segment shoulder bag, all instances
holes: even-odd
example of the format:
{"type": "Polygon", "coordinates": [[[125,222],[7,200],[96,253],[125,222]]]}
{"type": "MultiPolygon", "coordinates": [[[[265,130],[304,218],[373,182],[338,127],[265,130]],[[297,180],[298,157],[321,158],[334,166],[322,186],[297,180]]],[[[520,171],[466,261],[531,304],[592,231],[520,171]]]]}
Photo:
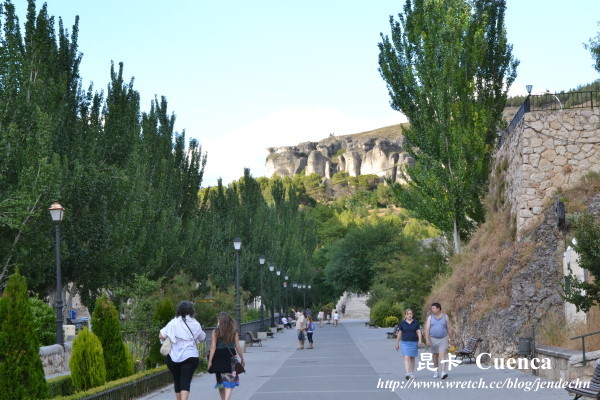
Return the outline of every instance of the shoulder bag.
{"type": "Polygon", "coordinates": [[[160,350],[160,354],[164,356],[168,356],[171,350],[172,344],[171,338],[167,337],[161,346],[160,350]]]}
{"type": "Polygon", "coordinates": [[[232,357],[231,359],[232,371],[236,373],[236,375],[242,374],[242,373],[246,372],[244,366],[240,363],[242,362],[238,361],[237,356],[233,355],[230,348],[228,347],[227,347],[232,357]]]}

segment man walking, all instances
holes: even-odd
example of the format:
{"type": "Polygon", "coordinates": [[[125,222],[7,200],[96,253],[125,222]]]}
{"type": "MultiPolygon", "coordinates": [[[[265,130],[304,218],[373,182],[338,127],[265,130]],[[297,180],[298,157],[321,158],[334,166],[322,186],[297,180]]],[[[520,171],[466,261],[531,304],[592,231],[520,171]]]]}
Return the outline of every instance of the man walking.
{"type": "Polygon", "coordinates": [[[440,363],[441,365],[441,379],[446,379],[448,375],[445,370],[445,356],[448,349],[448,344],[454,342],[454,332],[449,319],[447,315],[441,312],[442,308],[439,303],[433,303],[431,306],[431,313],[427,319],[426,324],[425,333],[426,343],[430,348],[433,355],[433,361],[436,371],[433,377],[437,379],[440,363]]]}

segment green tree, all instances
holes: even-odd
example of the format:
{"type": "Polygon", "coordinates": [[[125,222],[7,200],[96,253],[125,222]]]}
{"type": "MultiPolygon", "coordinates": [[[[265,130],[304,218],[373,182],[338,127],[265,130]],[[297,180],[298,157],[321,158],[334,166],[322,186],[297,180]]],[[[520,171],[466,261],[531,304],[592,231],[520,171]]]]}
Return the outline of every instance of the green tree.
{"type": "Polygon", "coordinates": [[[85,327],[77,336],[73,344],[72,354],[69,363],[73,385],[79,390],[85,390],[102,385],[107,382],[106,375],[106,369],[103,354],[103,349],[99,339],[95,334],[91,332],[85,327]]]}
{"type": "MultiPolygon", "coordinates": [[[[594,68],[600,73],[600,31],[595,38],[590,38],[588,43],[583,46],[589,50],[594,60],[594,68]]],[[[598,24],[600,27],[600,22],[598,24]]]]}
{"type": "MultiPolygon", "coordinates": [[[[175,306],[173,302],[170,298],[166,298],[161,302],[159,303],[152,318],[153,326],[157,328],[153,332],[156,332],[167,324],[175,315],[175,306]]],[[[151,368],[157,365],[163,364],[166,362],[166,358],[160,354],[160,350],[161,344],[158,338],[158,334],[154,334],[151,338],[151,346],[149,354],[144,361],[147,368],[151,368]]]]}
{"type": "Polygon", "coordinates": [[[568,285],[565,285],[563,296],[565,300],[575,305],[578,311],[581,310],[587,312],[596,304],[600,304],[600,224],[595,219],[593,215],[588,214],[584,214],[578,222],[575,231],[576,244],[574,244],[574,248],[579,256],[579,266],[584,269],[589,271],[594,279],[590,282],[578,280],[573,274],[569,265],[568,285]]]}
{"type": "Polygon", "coordinates": [[[56,315],[55,310],[43,301],[36,298],[29,298],[35,328],[38,338],[40,346],[47,346],[56,343],[56,315]]]}
{"type": "Polygon", "coordinates": [[[0,302],[0,399],[42,399],[48,397],[48,389],[41,360],[39,356],[39,342],[35,330],[33,316],[27,294],[27,285],[24,277],[16,271],[9,279],[0,302]]]}
{"type": "Polygon", "coordinates": [[[105,293],[97,299],[92,316],[92,329],[102,344],[103,354],[106,370],[106,379],[110,381],[131,375],[134,371],[134,368],[131,356],[122,338],[118,313],[116,308],[105,293]]]}
{"type": "Polygon", "coordinates": [[[512,46],[507,43],[504,22],[505,0],[407,0],[398,22],[390,16],[391,38],[381,35],[379,60],[380,72],[387,85],[393,109],[403,112],[410,122],[410,128],[402,128],[407,141],[405,148],[416,163],[406,166],[405,174],[409,177],[407,186],[394,185],[393,189],[402,206],[414,211],[419,217],[430,222],[453,238],[455,251],[460,253],[460,240],[467,238],[475,226],[484,220],[483,196],[486,191],[491,156],[508,89],[514,80],[518,63],[511,55],[512,46]]]}

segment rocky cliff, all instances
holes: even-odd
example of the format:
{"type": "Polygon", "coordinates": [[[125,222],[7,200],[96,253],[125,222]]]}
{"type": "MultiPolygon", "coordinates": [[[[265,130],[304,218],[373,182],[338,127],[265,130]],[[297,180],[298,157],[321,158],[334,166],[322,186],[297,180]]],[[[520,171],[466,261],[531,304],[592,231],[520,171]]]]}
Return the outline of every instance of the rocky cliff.
{"type": "Polygon", "coordinates": [[[329,180],[337,172],[341,171],[353,176],[373,174],[390,179],[395,182],[402,182],[400,171],[402,165],[413,162],[404,149],[405,139],[402,134],[401,124],[375,130],[351,135],[337,136],[331,136],[318,142],[306,142],[293,146],[273,147],[268,149],[269,153],[266,159],[267,176],[277,175],[290,177],[303,171],[307,174],[315,173],[329,180]]]}

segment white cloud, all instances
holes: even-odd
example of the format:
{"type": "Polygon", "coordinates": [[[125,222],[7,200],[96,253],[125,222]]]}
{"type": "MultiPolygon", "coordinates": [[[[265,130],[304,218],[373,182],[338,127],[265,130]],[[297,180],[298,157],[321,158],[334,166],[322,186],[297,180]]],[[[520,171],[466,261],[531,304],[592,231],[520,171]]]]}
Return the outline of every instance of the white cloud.
{"type": "Polygon", "coordinates": [[[253,176],[265,176],[265,160],[268,147],[290,146],[307,141],[318,141],[327,137],[332,133],[339,135],[358,133],[391,125],[406,122],[406,118],[400,113],[391,110],[381,118],[368,118],[351,116],[337,109],[307,107],[299,108],[287,107],[270,114],[226,135],[216,138],[209,138],[202,141],[203,149],[208,152],[208,158],[203,186],[211,186],[216,184],[218,178],[222,177],[225,185],[242,176],[244,167],[250,168],[253,176]]]}

